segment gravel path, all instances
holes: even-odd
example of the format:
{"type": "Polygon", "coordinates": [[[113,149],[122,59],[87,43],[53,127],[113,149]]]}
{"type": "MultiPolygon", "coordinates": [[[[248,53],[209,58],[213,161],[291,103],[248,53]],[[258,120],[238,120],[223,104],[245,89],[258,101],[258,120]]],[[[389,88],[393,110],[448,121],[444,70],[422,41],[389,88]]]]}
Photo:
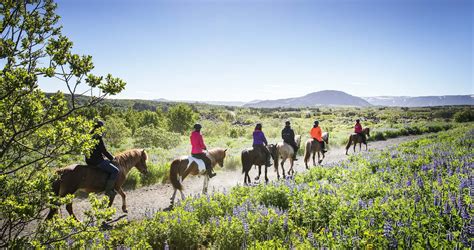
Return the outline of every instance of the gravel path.
{"type": "MultiPolygon", "coordinates": [[[[118,210],[114,218],[121,218],[125,217],[129,220],[135,220],[142,219],[147,214],[167,208],[170,204],[170,198],[173,192],[172,184],[157,184],[133,190],[126,190],[128,214],[123,213],[121,209],[122,204],[121,197],[117,195],[114,202],[114,206],[118,210]]],[[[225,168],[217,172],[217,176],[211,179],[209,183],[209,193],[219,191],[228,190],[237,185],[243,185],[243,175],[240,168],[233,171],[226,171],[225,168]]],[[[400,143],[418,138],[419,136],[407,136],[383,141],[369,142],[369,150],[381,150],[391,146],[395,146],[400,143]]],[[[204,179],[192,176],[188,178],[183,182],[185,196],[201,193],[204,179]]],[[[345,148],[330,148],[322,164],[334,163],[346,159],[345,148]]],[[[73,205],[76,216],[81,219],[84,210],[91,207],[87,199],[81,199],[77,198],[73,205]]],[[[305,171],[303,156],[299,156],[294,168],[297,173],[305,171]]],[[[268,177],[271,181],[277,179],[276,173],[272,166],[268,171],[268,177]]],[[[249,174],[252,180],[257,176],[258,171],[253,167],[249,174]]],[[[62,216],[68,214],[63,207],[61,211],[62,216]]],[[[288,172],[289,163],[287,162],[284,169],[288,172]]],[[[262,172],[261,180],[265,177],[262,172]]],[[[177,199],[180,197],[178,191],[177,199]]],[[[349,154],[352,153],[350,148],[349,154]]],[[[358,154],[358,146],[356,151],[358,154]]]]}

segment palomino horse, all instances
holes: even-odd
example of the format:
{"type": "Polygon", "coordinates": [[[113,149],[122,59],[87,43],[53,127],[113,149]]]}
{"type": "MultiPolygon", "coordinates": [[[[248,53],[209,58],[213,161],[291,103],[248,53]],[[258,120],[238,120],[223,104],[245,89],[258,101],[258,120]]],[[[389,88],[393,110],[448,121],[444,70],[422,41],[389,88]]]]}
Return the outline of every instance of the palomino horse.
{"type": "MultiPolygon", "coordinates": [[[[74,164],[60,169],[55,172],[59,175],[59,178],[53,182],[53,192],[60,197],[63,197],[69,194],[74,194],[78,189],[87,193],[95,192],[95,193],[104,191],[106,181],[109,174],[93,166],[74,164]]],[[[118,167],[119,171],[115,186],[115,190],[122,196],[122,211],[127,213],[126,200],[126,196],[122,188],[122,187],[131,168],[136,167],[143,175],[148,173],[146,161],[148,157],[144,149],[131,149],[116,155],[114,165],[118,167]]],[[[75,218],[75,216],[73,212],[72,203],[65,205],[68,213],[75,218]]],[[[52,208],[46,218],[50,219],[58,212],[58,208],[52,208]]],[[[113,199],[109,201],[109,206],[113,204],[113,199]]]]}
{"type": "MultiPolygon", "coordinates": [[[[324,152],[322,152],[320,144],[315,142],[313,139],[308,139],[306,142],[305,153],[304,160],[306,168],[307,169],[309,169],[308,164],[311,155],[312,153],[313,165],[314,166],[316,165],[315,156],[317,151],[318,159],[318,164],[321,164],[325,156],[324,152]],[[320,153],[322,153],[322,159],[320,159],[320,153]]],[[[322,137],[323,141],[327,144],[329,143],[329,134],[328,132],[324,132],[323,134],[322,132],[322,137]]]]}
{"type": "MultiPolygon", "coordinates": [[[[242,171],[244,175],[244,184],[246,185],[251,183],[251,178],[250,180],[249,172],[254,164],[259,167],[259,173],[255,180],[259,180],[261,173],[261,169],[262,165],[265,166],[267,160],[263,153],[253,148],[245,149],[241,152],[242,171]]],[[[276,147],[273,143],[266,146],[270,153],[273,160],[274,160],[274,164],[277,164],[277,154],[276,147]]],[[[265,181],[268,182],[267,171],[267,167],[265,167],[265,181]]]]}
{"type": "Polygon", "coordinates": [[[362,136],[366,137],[364,136],[370,137],[370,129],[368,128],[364,128],[362,131],[361,136],[355,133],[352,133],[349,138],[348,144],[346,146],[346,155],[348,155],[348,150],[353,142],[353,149],[355,153],[355,148],[357,143],[359,143],[359,147],[361,152],[361,144],[363,143],[365,144],[367,152],[367,148],[368,150],[366,139],[365,142],[364,142],[362,136]]]}
{"type": "MultiPolygon", "coordinates": [[[[288,158],[290,162],[290,168],[288,172],[288,176],[294,173],[293,167],[294,163],[293,156],[298,153],[293,151],[294,150],[292,146],[284,142],[277,143],[277,147],[278,155],[277,161],[275,165],[275,170],[277,173],[278,180],[280,177],[278,169],[278,160],[281,156],[282,161],[281,162],[281,166],[283,177],[283,178],[287,177],[285,175],[284,163],[288,158]]],[[[298,149],[301,143],[301,135],[295,135],[295,141],[298,147],[298,149]]]]}
{"type": "MultiPolygon", "coordinates": [[[[182,190],[183,188],[182,183],[188,175],[204,175],[203,194],[207,194],[209,179],[206,169],[200,170],[198,164],[194,161],[190,163],[187,156],[184,156],[174,160],[171,164],[170,169],[170,175],[169,177],[174,189],[174,192],[171,198],[171,205],[173,205],[177,191],[179,190],[181,195],[182,200],[186,199],[182,190]]],[[[224,157],[225,159],[227,149],[217,148],[208,150],[207,156],[211,161],[211,169],[218,163],[223,168],[224,157]]]]}

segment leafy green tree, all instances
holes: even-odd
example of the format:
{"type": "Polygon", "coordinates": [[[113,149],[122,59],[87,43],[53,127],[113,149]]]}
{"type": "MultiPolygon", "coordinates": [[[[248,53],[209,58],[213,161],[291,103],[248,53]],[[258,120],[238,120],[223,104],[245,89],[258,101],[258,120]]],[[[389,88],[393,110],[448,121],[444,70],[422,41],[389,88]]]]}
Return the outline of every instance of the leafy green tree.
{"type": "Polygon", "coordinates": [[[169,126],[170,130],[177,133],[183,133],[187,131],[192,128],[193,124],[197,121],[197,115],[192,109],[189,105],[183,104],[178,104],[178,105],[170,107],[167,114],[169,126]]]}
{"type": "Polygon", "coordinates": [[[159,147],[165,149],[169,149],[178,146],[181,140],[180,134],[167,131],[163,128],[160,127],[156,128],[150,125],[138,128],[135,134],[135,143],[136,147],[141,147],[145,148],[150,147],[159,147]]]}
{"type": "Polygon", "coordinates": [[[454,114],[454,120],[457,122],[469,122],[474,121],[474,111],[470,108],[466,109],[462,111],[459,111],[454,114]]]}
{"type": "MultiPolygon", "coordinates": [[[[2,0],[0,4],[0,32],[0,54],[2,69],[0,73],[0,133],[1,140],[0,161],[0,248],[12,246],[28,240],[20,233],[32,222],[43,220],[40,212],[51,205],[52,199],[50,195],[51,166],[61,166],[67,157],[88,152],[94,142],[89,133],[92,123],[77,112],[95,105],[107,96],[117,94],[125,88],[125,82],[109,74],[105,77],[95,75],[91,73],[94,67],[91,56],[74,54],[71,50],[73,43],[66,37],[61,34],[61,28],[58,22],[60,18],[55,12],[56,4],[51,0],[2,0]],[[47,96],[38,88],[39,80],[46,81],[55,81],[67,89],[67,97],[60,92],[47,96]],[[82,93],[78,93],[78,86],[88,86],[88,93],[93,93],[93,89],[99,89],[99,94],[88,97],[84,103],[78,103],[77,99],[82,93]]],[[[45,239],[39,244],[48,242],[52,239],[45,239]]]]}
{"type": "Polygon", "coordinates": [[[131,136],[131,130],[127,127],[124,119],[116,115],[112,115],[114,116],[109,116],[106,118],[105,129],[105,134],[104,138],[107,143],[114,147],[119,148],[123,142],[125,138],[131,136]]]}

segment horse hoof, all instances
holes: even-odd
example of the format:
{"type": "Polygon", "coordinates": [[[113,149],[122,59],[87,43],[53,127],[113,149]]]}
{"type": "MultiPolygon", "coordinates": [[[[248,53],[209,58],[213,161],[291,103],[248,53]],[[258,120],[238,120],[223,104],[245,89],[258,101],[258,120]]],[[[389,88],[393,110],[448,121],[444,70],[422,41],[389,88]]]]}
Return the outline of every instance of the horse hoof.
{"type": "Polygon", "coordinates": [[[122,208],[122,210],[124,213],[128,213],[128,210],[126,208],[122,208]]]}
{"type": "Polygon", "coordinates": [[[255,180],[258,181],[259,179],[259,177],[256,177],[255,180]]]}

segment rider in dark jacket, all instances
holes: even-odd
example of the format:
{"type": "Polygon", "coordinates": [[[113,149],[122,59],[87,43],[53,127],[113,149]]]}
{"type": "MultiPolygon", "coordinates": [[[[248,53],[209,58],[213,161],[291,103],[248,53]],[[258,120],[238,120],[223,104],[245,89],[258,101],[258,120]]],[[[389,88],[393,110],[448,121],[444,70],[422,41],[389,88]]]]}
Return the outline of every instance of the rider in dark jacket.
{"type": "Polygon", "coordinates": [[[285,123],[285,127],[282,131],[282,137],[283,141],[291,146],[294,150],[293,160],[295,161],[297,160],[296,156],[298,151],[298,147],[295,141],[295,134],[293,130],[292,128],[291,130],[291,125],[290,121],[286,121],[285,123]]]}
{"type": "Polygon", "coordinates": [[[104,123],[101,121],[97,121],[91,133],[94,134],[93,137],[97,142],[95,146],[91,151],[89,156],[86,156],[85,162],[89,165],[96,166],[103,170],[109,174],[109,176],[106,182],[105,190],[105,194],[109,197],[109,200],[111,200],[115,197],[116,193],[114,189],[115,182],[117,178],[119,170],[112,162],[114,161],[114,156],[107,151],[101,135],[95,133],[96,130],[104,126],[104,123]],[[109,159],[104,159],[104,156],[109,159]]]}

